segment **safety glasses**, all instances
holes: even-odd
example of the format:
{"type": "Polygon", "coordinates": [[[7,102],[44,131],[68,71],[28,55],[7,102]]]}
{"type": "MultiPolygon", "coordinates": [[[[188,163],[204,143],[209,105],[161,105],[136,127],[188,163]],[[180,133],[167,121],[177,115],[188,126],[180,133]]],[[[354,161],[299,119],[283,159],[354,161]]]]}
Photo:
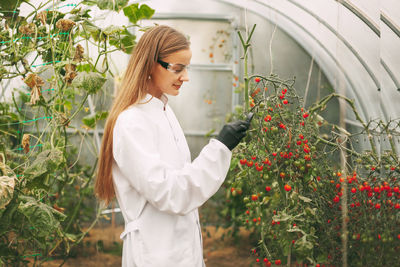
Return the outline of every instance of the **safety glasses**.
{"type": "Polygon", "coordinates": [[[189,70],[189,65],[177,64],[168,63],[163,61],[159,59],[156,61],[164,68],[169,71],[173,73],[179,74],[181,72],[185,69],[189,70]]]}

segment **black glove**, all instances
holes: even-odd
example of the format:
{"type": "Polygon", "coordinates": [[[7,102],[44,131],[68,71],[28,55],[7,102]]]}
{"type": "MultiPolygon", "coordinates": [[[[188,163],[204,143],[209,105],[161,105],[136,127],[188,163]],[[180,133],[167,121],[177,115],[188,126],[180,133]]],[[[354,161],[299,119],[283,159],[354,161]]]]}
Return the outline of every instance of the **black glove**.
{"type": "Polygon", "coordinates": [[[254,114],[253,113],[249,113],[246,120],[241,120],[229,123],[223,126],[223,127],[219,134],[216,138],[218,140],[224,144],[231,150],[237,146],[241,140],[246,134],[246,131],[249,129],[251,120],[254,114]]]}

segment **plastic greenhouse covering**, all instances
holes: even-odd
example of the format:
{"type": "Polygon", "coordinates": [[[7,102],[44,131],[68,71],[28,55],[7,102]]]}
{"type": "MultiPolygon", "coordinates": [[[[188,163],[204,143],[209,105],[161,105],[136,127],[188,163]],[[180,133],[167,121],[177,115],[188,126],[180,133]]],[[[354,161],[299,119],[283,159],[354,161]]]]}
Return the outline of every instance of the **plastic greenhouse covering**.
{"type": "MultiPolygon", "coordinates": [[[[276,72],[285,77],[296,77],[296,88],[304,91],[310,102],[318,95],[315,91],[325,87],[354,99],[363,119],[379,119],[389,120],[400,116],[398,104],[400,100],[400,79],[399,75],[400,52],[397,48],[399,44],[399,3],[395,1],[336,1],[332,0],[314,1],[277,0],[266,1],[236,0],[222,1],[142,1],[157,8],[152,20],[142,21],[143,25],[162,23],[174,26],[191,36],[193,55],[191,74],[192,81],[182,93],[183,97],[176,100],[180,103],[172,103],[182,121],[182,125],[189,139],[197,139],[211,129],[220,127],[226,113],[240,102],[234,94],[226,99],[232,89],[227,82],[232,76],[240,73],[240,67],[235,64],[241,56],[239,41],[235,32],[239,29],[249,29],[254,23],[258,24],[254,39],[252,59],[255,73],[265,73],[276,72]],[[198,111],[196,119],[184,112],[181,104],[188,101],[192,101],[198,111]],[[212,43],[225,34],[228,41],[222,51],[211,51],[212,43]],[[203,107],[202,102],[213,97],[221,99],[220,103],[211,110],[203,107]],[[210,52],[216,53],[212,60],[207,57],[210,52]],[[207,88],[222,88],[219,93],[207,88]],[[205,123],[193,125],[193,121],[201,121],[205,123]]],[[[110,14],[93,6],[91,12],[98,25],[126,25],[130,23],[127,18],[116,13],[110,14]]],[[[121,74],[129,59],[122,53],[116,52],[111,59],[116,72],[121,74]]],[[[8,80],[1,83],[3,96],[10,96],[11,85],[22,84],[22,81],[8,80]]],[[[357,123],[349,114],[345,122],[351,127],[357,127],[357,123]]],[[[23,3],[21,7],[21,14],[31,13],[31,7],[23,3]]],[[[191,144],[196,152],[204,143],[194,140],[191,144]]],[[[62,5],[74,4],[74,1],[62,1],[62,5]]],[[[41,1],[36,0],[30,2],[38,5],[41,1]]],[[[73,8],[67,6],[63,9],[73,8]]]]}
{"type": "MultiPolygon", "coordinates": [[[[125,0],[55,0],[51,1],[41,0],[19,1],[16,10],[3,10],[15,1],[0,0],[0,76],[0,102],[15,104],[18,114],[22,114],[16,97],[19,92],[31,92],[25,78],[28,72],[38,73],[45,82],[53,79],[54,73],[42,55],[45,51],[40,47],[27,54],[23,62],[10,70],[6,77],[7,58],[6,45],[25,41],[13,38],[12,30],[7,25],[7,14],[18,11],[18,16],[29,16],[33,12],[53,10],[66,13],[73,12],[80,1],[88,4],[86,13],[80,10],[81,14],[90,15],[92,28],[113,30],[125,28],[125,36],[131,36],[136,43],[143,33],[142,28],[160,23],[174,27],[188,36],[193,54],[189,70],[190,81],[181,88],[179,97],[170,97],[169,102],[181,125],[190,147],[192,159],[196,158],[211,137],[215,136],[238,109],[246,104],[243,91],[247,70],[253,75],[267,76],[276,74],[285,81],[293,81],[296,92],[303,100],[302,108],[306,109],[330,94],[341,95],[353,101],[356,114],[342,98],[333,99],[321,111],[323,118],[333,124],[339,125],[342,132],[354,134],[350,139],[354,142],[354,154],[372,151],[380,155],[391,149],[397,153],[393,162],[400,161],[400,0],[145,0],[139,1],[125,0]],[[117,12],[99,8],[99,2],[108,4],[113,8],[121,2],[125,6],[138,4],[146,5],[156,11],[150,16],[139,19],[135,24],[121,9],[117,12]],[[238,31],[247,37],[254,28],[248,55],[248,69],[243,65],[244,51],[238,31]],[[366,131],[360,120],[367,122],[373,133],[366,131]],[[15,73],[27,70],[23,78],[15,73]]],[[[53,135],[65,136],[79,154],[68,169],[72,169],[77,164],[96,166],[107,114],[129,61],[129,54],[123,49],[116,49],[109,53],[103,53],[103,46],[96,45],[97,39],[84,44],[85,58],[97,58],[94,68],[108,69],[101,73],[105,85],[95,94],[77,94],[72,97],[74,101],[82,101],[82,111],[75,113],[72,120],[57,113],[57,120],[63,121],[66,130],[53,135]]],[[[16,133],[10,134],[1,127],[7,124],[9,117],[4,117],[0,124],[1,135],[14,137],[24,131],[32,133],[41,130],[48,134],[51,116],[46,109],[25,110],[26,119],[16,133]],[[31,124],[41,111],[45,112],[35,125],[31,124]]],[[[47,168],[52,168],[61,162],[60,155],[50,153],[45,161],[47,168]]],[[[51,99],[56,81],[44,84],[45,99],[51,99]]],[[[0,143],[0,166],[4,175],[6,148],[0,143]]],[[[22,152],[21,140],[14,141],[13,153],[22,152]]],[[[73,113],[72,101],[67,103],[57,103],[73,113]]],[[[30,170],[47,182],[44,171],[30,170]]],[[[78,180],[89,170],[83,170],[71,176],[78,180]]],[[[62,240],[79,240],[78,236],[63,235],[62,240]]],[[[113,206],[104,211],[102,215],[121,210],[113,206]]],[[[334,159],[343,166],[341,155],[335,154],[334,159]]],[[[72,218],[67,228],[75,227],[72,218]]],[[[0,203],[1,208],[13,202],[0,203]]],[[[400,192],[396,204],[400,208],[400,192]]],[[[396,169],[399,174],[400,166],[389,166],[396,169]]],[[[62,184],[74,184],[71,179],[62,184]]],[[[90,205],[96,206],[95,201],[91,199],[90,205]]],[[[77,12],[66,16],[72,18],[77,12]]],[[[0,252],[0,267],[3,259],[0,252]]],[[[233,188],[227,195],[232,196],[233,188]]],[[[308,260],[313,264],[318,262],[313,260],[308,260]]],[[[397,213],[396,226],[399,226],[397,213]]],[[[64,215],[55,214],[52,218],[64,215]]],[[[400,246],[396,243],[397,253],[400,246]]],[[[23,98],[26,104],[29,98],[23,98]]],[[[37,140],[36,146],[41,146],[37,140]]],[[[18,209],[25,207],[21,204],[18,209]]]]}

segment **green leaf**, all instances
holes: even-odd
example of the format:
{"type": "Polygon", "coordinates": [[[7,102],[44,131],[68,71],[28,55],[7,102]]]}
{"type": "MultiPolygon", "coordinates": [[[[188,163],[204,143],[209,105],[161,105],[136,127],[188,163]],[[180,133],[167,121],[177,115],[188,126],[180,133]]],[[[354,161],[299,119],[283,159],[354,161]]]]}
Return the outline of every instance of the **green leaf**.
{"type": "Polygon", "coordinates": [[[313,200],[304,196],[298,195],[299,199],[300,199],[305,202],[307,203],[312,201],[313,200]]]}
{"type": "Polygon", "coordinates": [[[60,228],[60,221],[63,221],[66,217],[65,215],[59,212],[48,205],[37,201],[37,200],[32,197],[20,195],[19,198],[20,203],[18,207],[18,211],[25,216],[33,230],[38,237],[44,237],[51,234],[59,228],[60,228]]]}
{"type": "Polygon", "coordinates": [[[78,65],[77,68],[77,72],[82,72],[82,71],[86,72],[90,72],[92,69],[90,64],[80,64],[82,65],[78,65]]]}
{"type": "Polygon", "coordinates": [[[140,7],[139,4],[140,3],[136,3],[123,8],[124,15],[125,14],[128,18],[131,23],[136,24],[139,20],[143,19],[147,19],[151,18],[155,11],[155,10],[144,4],[143,3],[140,7]]]}
{"type": "Polygon", "coordinates": [[[64,102],[64,106],[67,110],[71,110],[72,108],[72,103],[70,101],[66,100],[64,102]]]}
{"type": "Polygon", "coordinates": [[[29,179],[33,179],[55,171],[58,167],[63,161],[63,152],[57,149],[53,149],[51,150],[46,150],[40,153],[31,165],[26,169],[24,173],[25,177],[29,177],[29,179]]]}
{"type": "Polygon", "coordinates": [[[47,10],[46,22],[47,24],[51,24],[52,22],[54,23],[59,20],[63,18],[64,18],[65,14],[58,11],[49,10],[48,12],[47,10]]]}
{"type": "Polygon", "coordinates": [[[115,25],[111,25],[103,29],[103,33],[106,35],[110,35],[120,32],[121,32],[125,29],[123,27],[113,26],[115,25]]]}
{"type": "Polygon", "coordinates": [[[97,6],[102,10],[111,10],[118,11],[118,12],[127,5],[128,1],[129,0],[98,0],[97,2],[97,6]]]}
{"type": "Polygon", "coordinates": [[[290,220],[291,221],[293,220],[293,216],[287,214],[283,211],[282,211],[278,214],[280,215],[275,215],[273,216],[273,220],[282,222],[290,220]]]}
{"type": "Polygon", "coordinates": [[[81,32],[81,36],[86,39],[89,39],[90,35],[93,39],[93,40],[97,42],[99,39],[101,31],[101,29],[88,20],[84,20],[82,24],[83,30],[83,32],[81,32]]]}
{"type": "Polygon", "coordinates": [[[309,241],[307,239],[307,235],[303,235],[300,239],[296,241],[296,248],[301,251],[305,254],[309,254],[309,251],[312,250],[313,246],[313,244],[309,241]]]}
{"type": "Polygon", "coordinates": [[[128,54],[130,54],[134,47],[136,43],[135,42],[135,36],[131,35],[133,36],[125,35],[121,40],[121,47],[124,52],[128,54]]]}
{"type": "Polygon", "coordinates": [[[87,6],[92,6],[97,4],[97,1],[95,0],[85,0],[81,2],[83,3],[81,4],[89,5],[87,6]]]}
{"type": "Polygon", "coordinates": [[[0,3],[0,10],[13,11],[19,8],[19,7],[24,1],[6,0],[1,0],[0,3]]]}
{"type": "Polygon", "coordinates": [[[100,90],[104,84],[106,80],[102,75],[96,72],[92,72],[86,73],[87,72],[82,72],[78,74],[78,76],[73,80],[72,85],[73,87],[85,90],[88,94],[94,94],[100,90]]]}
{"type": "Polygon", "coordinates": [[[98,112],[94,115],[85,116],[82,120],[83,124],[92,129],[95,128],[97,121],[106,119],[108,115],[108,112],[106,111],[101,111],[103,112],[98,112]]]}

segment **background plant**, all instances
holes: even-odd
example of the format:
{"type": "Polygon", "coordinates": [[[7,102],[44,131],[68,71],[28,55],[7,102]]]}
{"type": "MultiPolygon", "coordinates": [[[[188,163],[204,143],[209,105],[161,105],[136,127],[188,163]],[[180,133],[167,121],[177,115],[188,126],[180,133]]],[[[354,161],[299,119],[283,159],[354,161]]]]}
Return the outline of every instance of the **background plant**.
{"type": "Polygon", "coordinates": [[[26,86],[14,90],[11,103],[4,102],[0,103],[0,193],[0,265],[13,266],[25,266],[30,261],[35,267],[54,257],[65,258],[77,253],[74,249],[99,218],[101,209],[97,207],[93,197],[92,182],[96,167],[96,160],[90,165],[81,163],[80,158],[84,141],[89,143],[94,152],[94,158],[97,159],[97,148],[89,132],[96,127],[97,122],[106,118],[108,112],[99,108],[88,115],[88,99],[95,95],[108,94],[104,85],[108,77],[114,76],[109,67],[109,54],[115,51],[130,53],[135,44],[135,36],[129,28],[138,27],[137,22],[141,19],[151,17],[155,11],[146,5],[133,4],[129,6],[127,0],[114,1],[104,0],[100,1],[81,1],[76,4],[54,5],[53,1],[45,1],[36,7],[25,1],[34,10],[25,17],[19,14],[22,1],[2,1],[0,5],[1,9],[0,54],[0,82],[16,78],[23,79],[26,86]],[[99,9],[125,13],[132,24],[128,26],[111,26],[103,28],[97,26],[90,14],[91,5],[97,5],[99,9]],[[98,53],[95,57],[90,57],[87,49],[96,49],[98,53]],[[65,6],[71,11],[65,13],[65,6]]]}
{"type": "Polygon", "coordinates": [[[293,80],[282,80],[276,74],[266,77],[259,75],[249,75],[247,69],[247,55],[254,26],[246,40],[239,34],[244,51],[244,107],[239,107],[233,117],[243,119],[249,110],[255,113],[251,128],[244,142],[240,144],[234,152],[229,175],[225,183],[227,204],[221,213],[236,232],[241,226],[251,230],[254,242],[255,262],[262,266],[301,264],[309,264],[317,266],[387,266],[396,264],[396,257],[400,249],[400,226],[399,157],[394,140],[399,134],[399,119],[388,122],[378,121],[364,122],[355,108],[354,101],[338,94],[331,94],[306,109],[303,105],[303,100],[296,92],[293,80]],[[362,126],[362,132],[350,133],[341,127],[330,123],[323,118],[323,111],[331,100],[340,99],[344,101],[362,126]],[[364,137],[370,141],[370,150],[359,151],[357,140],[364,137]],[[377,147],[378,141],[389,143],[382,150],[377,147]]]}

